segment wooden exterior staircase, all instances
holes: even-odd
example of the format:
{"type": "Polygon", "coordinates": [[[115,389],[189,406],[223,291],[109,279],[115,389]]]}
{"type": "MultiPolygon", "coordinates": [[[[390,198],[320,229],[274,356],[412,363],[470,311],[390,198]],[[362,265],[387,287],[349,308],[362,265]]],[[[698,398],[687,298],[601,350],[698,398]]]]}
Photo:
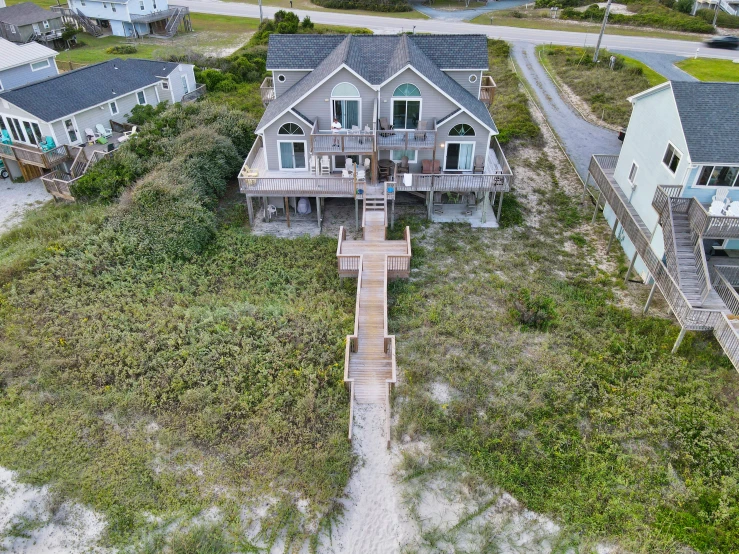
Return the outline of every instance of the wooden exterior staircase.
{"type": "MultiPolygon", "coordinates": [[[[387,283],[389,278],[408,277],[410,272],[411,245],[409,228],[405,229],[404,240],[386,241],[387,211],[386,191],[381,193],[369,186],[364,198],[362,218],[364,237],[361,241],[346,240],[346,230],[341,226],[337,253],[339,276],[344,277],[357,277],[357,286],[354,333],[346,338],[344,382],[350,387],[352,415],[354,403],[371,404],[386,404],[386,435],[389,444],[390,390],[396,379],[395,337],[388,334],[387,317],[387,283]]],[[[352,416],[350,415],[349,439],[352,437],[352,416]]]]}

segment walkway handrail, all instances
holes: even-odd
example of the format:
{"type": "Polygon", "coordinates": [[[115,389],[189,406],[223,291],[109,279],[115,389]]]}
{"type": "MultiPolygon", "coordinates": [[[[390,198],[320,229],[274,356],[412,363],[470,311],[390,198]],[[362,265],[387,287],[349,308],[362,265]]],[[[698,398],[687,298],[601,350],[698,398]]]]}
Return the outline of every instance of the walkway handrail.
{"type": "Polygon", "coordinates": [[[358,352],[359,315],[362,275],[362,271],[363,255],[359,255],[359,268],[357,284],[357,288],[355,306],[355,317],[353,335],[346,335],[344,374],[344,382],[349,384],[350,390],[350,404],[349,441],[352,437],[352,428],[354,393],[354,380],[349,377],[350,358],[352,352],[358,352]]]}
{"type": "Polygon", "coordinates": [[[734,287],[739,285],[739,267],[735,266],[723,266],[715,265],[714,270],[712,284],[714,289],[718,295],[732,314],[739,315],[739,296],[734,287]]]}

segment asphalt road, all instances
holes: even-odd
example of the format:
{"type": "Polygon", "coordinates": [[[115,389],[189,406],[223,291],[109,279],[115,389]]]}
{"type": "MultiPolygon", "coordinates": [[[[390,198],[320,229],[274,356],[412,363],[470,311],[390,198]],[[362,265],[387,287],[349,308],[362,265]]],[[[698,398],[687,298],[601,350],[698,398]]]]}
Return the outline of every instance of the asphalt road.
{"type": "MultiPolygon", "coordinates": [[[[395,33],[414,29],[419,32],[458,34],[471,33],[482,33],[491,38],[498,38],[510,41],[521,41],[537,44],[550,43],[579,46],[594,46],[597,39],[596,34],[480,25],[460,21],[420,20],[413,20],[376,16],[355,15],[350,12],[332,12],[316,10],[293,10],[301,19],[307,14],[314,23],[367,27],[377,33],[395,33]]],[[[700,43],[670,39],[605,35],[602,46],[615,50],[653,52],[683,56],[694,56],[698,47],[700,56],[731,59],[739,58],[739,52],[706,48],[700,43]]],[[[192,12],[259,18],[259,9],[257,5],[234,2],[222,2],[218,0],[179,0],[179,5],[188,6],[192,12]]],[[[272,17],[278,8],[263,7],[263,12],[266,17],[272,17]]]]}

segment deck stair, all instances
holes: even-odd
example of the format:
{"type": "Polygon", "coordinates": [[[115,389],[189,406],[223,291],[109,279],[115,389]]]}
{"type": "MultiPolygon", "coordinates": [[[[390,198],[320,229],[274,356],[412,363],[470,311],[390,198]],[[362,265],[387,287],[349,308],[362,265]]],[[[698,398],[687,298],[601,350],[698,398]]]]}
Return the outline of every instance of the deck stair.
{"type": "MultiPolygon", "coordinates": [[[[406,227],[404,240],[386,240],[386,192],[367,187],[364,197],[362,218],[364,234],[363,240],[346,240],[346,231],[341,227],[337,253],[339,274],[343,277],[357,275],[357,290],[354,334],[347,337],[344,379],[351,391],[351,402],[362,404],[385,404],[387,411],[386,428],[389,428],[389,392],[396,379],[395,337],[387,333],[387,283],[389,278],[409,276],[410,269],[410,233],[406,227]]],[[[350,421],[349,438],[352,433],[350,421]]]]}
{"type": "Polygon", "coordinates": [[[69,13],[65,13],[64,15],[71,18],[88,33],[95,37],[101,37],[103,33],[102,27],[95,23],[88,17],[78,9],[78,10],[69,9],[69,13]]]}
{"type": "MultiPolygon", "coordinates": [[[[183,22],[186,16],[189,12],[189,8],[178,6],[171,6],[176,12],[168,19],[165,29],[164,36],[167,38],[171,38],[176,35],[179,27],[183,22]]],[[[185,21],[186,30],[192,30],[187,28],[188,26],[185,21]]]]}

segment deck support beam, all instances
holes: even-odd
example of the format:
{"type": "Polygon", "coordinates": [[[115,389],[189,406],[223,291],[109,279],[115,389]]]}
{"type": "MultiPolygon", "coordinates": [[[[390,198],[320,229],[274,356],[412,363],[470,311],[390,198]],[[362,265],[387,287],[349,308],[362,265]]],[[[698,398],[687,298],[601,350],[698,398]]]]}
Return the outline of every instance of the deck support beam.
{"type": "Polygon", "coordinates": [[[600,190],[596,199],[594,212],[592,217],[591,224],[595,224],[596,218],[598,211],[601,194],[600,190]]]}
{"type": "Polygon", "coordinates": [[[284,197],[284,203],[286,216],[287,222],[287,228],[290,229],[290,221],[289,204],[288,197],[284,197]]]}
{"type": "Polygon", "coordinates": [[[391,198],[391,210],[390,227],[392,231],[394,228],[394,211],[395,203],[395,199],[394,196],[392,200],[391,198]]]}
{"type": "Polygon", "coordinates": [[[433,221],[433,197],[434,193],[433,189],[428,192],[427,197],[427,218],[429,221],[433,221]]]}
{"type": "Polygon", "coordinates": [[[487,212],[488,196],[487,192],[483,192],[482,205],[481,223],[483,223],[483,224],[487,222],[487,212]]]}
{"type": "Polygon", "coordinates": [[[320,197],[316,197],[317,218],[319,233],[321,232],[322,228],[321,206],[321,199],[320,197]]]}
{"type": "Polygon", "coordinates": [[[655,291],[657,286],[655,281],[653,284],[644,308],[643,313],[645,315],[647,314],[652,301],[654,296],[655,291]]]}
{"type": "Polygon", "coordinates": [[[355,227],[357,231],[360,229],[359,223],[358,212],[358,199],[355,192],[355,198],[354,196],[355,204],[355,227]]]}
{"type": "Polygon", "coordinates": [[[639,252],[635,251],[634,255],[633,255],[628,269],[624,280],[624,284],[627,284],[632,271],[633,270],[638,253],[639,252]]]}
{"type": "Polygon", "coordinates": [[[504,192],[502,190],[501,192],[498,205],[497,216],[497,220],[499,224],[500,222],[501,213],[502,209],[502,205],[504,196],[504,192]]]}
{"type": "Polygon", "coordinates": [[[253,226],[254,222],[254,214],[253,199],[250,195],[246,197],[247,202],[247,206],[248,218],[250,227],[253,226]]]}
{"type": "Polygon", "coordinates": [[[606,256],[610,252],[612,245],[614,239],[616,234],[619,223],[617,219],[616,218],[612,231],[607,248],[606,252],[606,256]]]}
{"type": "Polygon", "coordinates": [[[683,327],[682,327],[671,352],[672,354],[676,353],[685,335],[686,331],[687,330],[683,327]]]}
{"type": "Polygon", "coordinates": [[[268,197],[264,196],[266,197],[262,197],[263,209],[263,220],[266,224],[267,223],[269,217],[267,208],[269,204],[268,203],[268,197]]]}

